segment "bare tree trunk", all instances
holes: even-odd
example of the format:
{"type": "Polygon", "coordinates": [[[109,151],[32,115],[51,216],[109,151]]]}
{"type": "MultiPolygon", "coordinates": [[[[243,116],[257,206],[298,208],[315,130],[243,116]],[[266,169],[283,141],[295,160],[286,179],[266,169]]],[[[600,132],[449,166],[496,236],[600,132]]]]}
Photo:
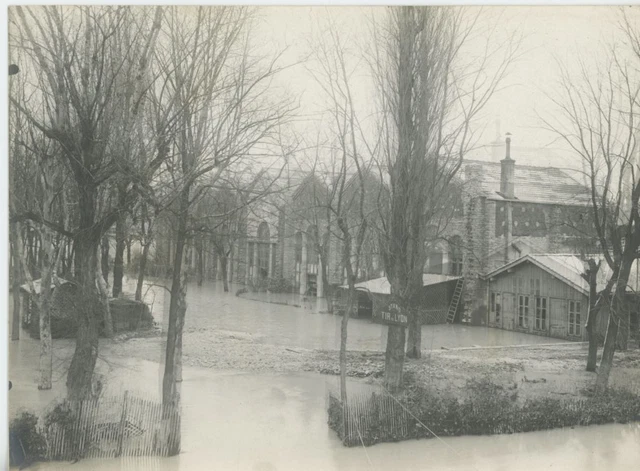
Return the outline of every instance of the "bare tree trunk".
{"type": "Polygon", "coordinates": [[[228,277],[227,267],[228,265],[228,256],[226,255],[221,253],[219,256],[220,260],[220,264],[221,272],[223,283],[224,292],[229,292],[228,277]]]}
{"type": "Polygon", "coordinates": [[[586,329],[588,333],[588,338],[589,344],[586,371],[592,372],[596,372],[599,337],[597,330],[597,311],[592,307],[589,314],[589,321],[586,326],[586,329]]]}
{"type": "Polygon", "coordinates": [[[125,201],[125,191],[127,190],[120,185],[118,187],[118,194],[120,213],[116,223],[116,243],[113,272],[113,281],[112,294],[114,298],[119,297],[122,291],[122,284],[124,272],[124,253],[126,246],[126,239],[127,237],[125,223],[126,225],[126,212],[124,211],[125,201]]]}
{"type": "MultiPolygon", "coordinates": [[[[347,403],[347,383],[346,379],[347,373],[347,349],[348,323],[352,307],[353,307],[353,299],[355,292],[353,279],[351,276],[351,280],[349,283],[347,307],[342,317],[341,324],[341,334],[339,360],[340,376],[340,385],[341,403],[344,411],[346,411],[347,403]]],[[[343,414],[343,429],[347,431],[347,419],[346,414],[343,414]]]]}
{"type": "Polygon", "coordinates": [[[597,361],[598,345],[599,341],[597,327],[598,329],[598,314],[603,302],[609,298],[611,290],[607,288],[599,297],[597,293],[597,275],[601,265],[593,259],[588,259],[588,268],[586,272],[583,276],[589,284],[589,310],[586,328],[588,335],[589,345],[586,371],[592,372],[596,372],[597,361]]]}
{"type": "Polygon", "coordinates": [[[122,291],[122,283],[124,272],[124,253],[126,246],[124,238],[125,236],[123,216],[118,218],[116,225],[116,244],[114,261],[113,272],[113,279],[112,294],[114,298],[119,297],[122,291]]]}
{"type": "Polygon", "coordinates": [[[406,356],[410,358],[418,359],[421,358],[421,330],[420,313],[418,309],[411,309],[408,316],[408,332],[406,356]]]}
{"type": "Polygon", "coordinates": [[[135,297],[136,301],[142,301],[142,291],[146,269],[150,245],[148,241],[143,247],[143,248],[140,260],[139,270],[136,288],[135,297]]]}
{"type": "Polygon", "coordinates": [[[106,284],[108,285],[109,273],[109,239],[106,233],[102,238],[101,247],[101,264],[102,276],[106,284]]]}
{"type": "Polygon", "coordinates": [[[404,350],[405,342],[405,327],[397,325],[388,325],[387,344],[385,358],[385,387],[392,393],[400,390],[402,386],[404,358],[405,354],[404,350]]]}
{"type": "Polygon", "coordinates": [[[616,287],[610,307],[608,324],[602,356],[596,380],[596,394],[603,394],[607,389],[615,351],[616,347],[619,325],[623,320],[622,311],[626,309],[624,297],[633,259],[628,260],[623,257],[622,265],[616,281],[616,287]]]}
{"type": "Polygon", "coordinates": [[[127,268],[130,269],[131,265],[131,246],[132,242],[131,237],[127,237],[126,240],[126,248],[127,264],[127,268]]]}
{"type": "Polygon", "coordinates": [[[21,306],[20,297],[21,271],[20,264],[21,266],[20,258],[22,255],[21,239],[18,232],[18,226],[16,222],[10,225],[10,237],[12,261],[12,298],[13,302],[12,325],[11,340],[19,340],[20,336],[20,316],[21,306]]]}
{"type": "Polygon", "coordinates": [[[327,249],[323,245],[320,255],[322,263],[322,267],[321,274],[323,282],[324,294],[327,304],[327,309],[328,313],[333,314],[334,311],[333,306],[333,291],[332,287],[329,282],[328,275],[327,257],[325,252],[327,249]]]}
{"type": "MultiPolygon", "coordinates": [[[[342,261],[347,273],[348,293],[347,306],[341,321],[341,331],[340,354],[339,362],[340,364],[340,375],[341,401],[343,406],[343,410],[346,410],[347,400],[346,372],[347,368],[347,351],[348,323],[355,296],[355,277],[351,259],[352,245],[351,237],[348,226],[342,217],[338,217],[337,222],[343,234],[344,239],[342,257],[342,261]]],[[[346,431],[346,415],[343,414],[344,425],[346,431]]]]}
{"type": "MultiPolygon", "coordinates": [[[[43,276],[41,280],[41,291],[38,297],[39,302],[40,346],[40,378],[38,388],[40,390],[49,390],[52,386],[52,362],[53,358],[52,345],[51,320],[51,297],[52,293],[51,286],[53,279],[54,271],[57,264],[57,259],[54,255],[53,242],[52,240],[53,236],[50,230],[44,229],[41,237],[43,244],[43,276]]],[[[50,206],[51,201],[45,201],[45,206],[50,206]]],[[[48,217],[48,210],[45,208],[45,217],[48,217]]]]}
{"type": "Polygon", "coordinates": [[[202,241],[199,236],[195,241],[195,246],[197,261],[197,285],[202,286],[204,275],[204,262],[203,245],[202,241]]]}
{"type": "Polygon", "coordinates": [[[98,288],[99,298],[103,313],[104,329],[104,335],[108,338],[113,338],[114,332],[114,328],[110,310],[109,299],[107,285],[100,271],[96,271],[96,281],[98,288]]]}
{"type": "Polygon", "coordinates": [[[50,310],[52,274],[52,268],[45,270],[45,275],[41,280],[41,292],[39,298],[39,312],[40,342],[39,370],[40,374],[38,390],[48,390],[52,388],[52,362],[53,358],[50,310]]]}
{"type": "Polygon", "coordinates": [[[72,400],[81,400],[91,397],[92,391],[92,380],[98,354],[99,340],[99,322],[101,310],[96,289],[95,275],[98,265],[97,254],[100,241],[100,234],[92,234],[95,217],[96,206],[96,188],[91,182],[85,182],[79,186],[81,195],[79,199],[79,210],[80,216],[79,235],[74,241],[75,258],[74,265],[79,291],[77,299],[78,309],[76,313],[78,321],[78,328],[76,338],[76,347],[69,369],[66,383],[68,398],[72,400]]]}
{"type": "MultiPolygon", "coordinates": [[[[186,283],[184,277],[183,270],[187,232],[190,188],[187,186],[181,190],[175,253],[173,263],[173,272],[169,313],[169,322],[167,336],[165,367],[163,379],[162,398],[165,409],[170,406],[179,407],[180,391],[177,383],[181,380],[182,361],[181,357],[182,351],[182,334],[186,312],[186,283]]],[[[175,427],[170,427],[170,433],[167,438],[169,443],[177,444],[169,452],[170,457],[177,454],[180,448],[180,430],[175,427]]],[[[169,417],[163,417],[166,421],[169,417]]]]}

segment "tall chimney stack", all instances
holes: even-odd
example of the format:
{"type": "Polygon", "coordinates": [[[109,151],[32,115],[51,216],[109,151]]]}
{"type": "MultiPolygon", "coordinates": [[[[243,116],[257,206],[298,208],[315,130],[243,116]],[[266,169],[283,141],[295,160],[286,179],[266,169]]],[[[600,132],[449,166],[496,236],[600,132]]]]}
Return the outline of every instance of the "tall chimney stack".
{"type": "Polygon", "coordinates": [[[506,156],[501,162],[501,168],[500,191],[505,197],[510,199],[515,197],[514,184],[514,178],[515,160],[511,159],[511,133],[507,133],[506,144],[506,156]]]}

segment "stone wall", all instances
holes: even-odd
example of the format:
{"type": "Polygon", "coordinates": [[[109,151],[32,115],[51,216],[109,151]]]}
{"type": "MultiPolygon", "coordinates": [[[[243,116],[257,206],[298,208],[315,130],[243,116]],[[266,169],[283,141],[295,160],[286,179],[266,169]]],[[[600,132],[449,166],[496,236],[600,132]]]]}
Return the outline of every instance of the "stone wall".
{"type": "Polygon", "coordinates": [[[465,213],[466,224],[465,231],[465,254],[463,264],[463,275],[465,279],[464,294],[465,317],[469,317],[471,313],[483,307],[486,309],[486,285],[480,277],[485,271],[489,245],[489,229],[491,220],[487,210],[488,205],[486,197],[470,197],[467,201],[465,213]]]}

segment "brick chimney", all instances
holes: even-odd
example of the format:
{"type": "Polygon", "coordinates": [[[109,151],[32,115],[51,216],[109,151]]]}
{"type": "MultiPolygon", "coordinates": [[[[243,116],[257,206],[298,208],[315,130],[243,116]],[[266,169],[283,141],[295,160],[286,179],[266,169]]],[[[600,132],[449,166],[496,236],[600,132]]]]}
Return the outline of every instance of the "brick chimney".
{"type": "Polygon", "coordinates": [[[507,198],[515,198],[514,183],[514,178],[515,160],[511,159],[510,151],[511,141],[511,134],[507,132],[506,145],[506,156],[501,162],[500,192],[507,198]]]}

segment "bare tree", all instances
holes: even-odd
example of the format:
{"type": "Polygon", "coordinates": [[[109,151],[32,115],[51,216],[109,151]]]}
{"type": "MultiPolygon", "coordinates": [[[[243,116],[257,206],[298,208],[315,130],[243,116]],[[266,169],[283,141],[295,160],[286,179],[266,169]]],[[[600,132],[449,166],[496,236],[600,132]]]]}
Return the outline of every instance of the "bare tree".
{"type": "MultiPolygon", "coordinates": [[[[27,105],[12,98],[12,102],[38,131],[60,147],[60,159],[69,170],[77,195],[77,218],[73,218],[74,228],[58,228],[60,233],[73,238],[75,273],[80,290],[80,311],[75,351],[68,374],[67,385],[69,398],[85,398],[91,394],[91,383],[98,352],[98,319],[94,305],[97,298],[96,284],[97,250],[103,235],[119,217],[121,209],[116,206],[99,215],[97,204],[99,189],[121,173],[134,180],[138,170],[118,152],[116,144],[126,130],[116,129],[123,110],[126,106],[136,107],[141,103],[148,87],[142,80],[149,65],[162,14],[159,6],[151,16],[146,8],[136,9],[117,7],[57,7],[25,8],[17,7],[11,11],[18,40],[16,46],[28,53],[29,63],[25,69],[36,79],[33,93],[36,97],[27,105]]],[[[126,196],[131,203],[138,195],[134,186],[126,196]]],[[[51,227],[50,221],[40,220],[45,224],[51,227]]],[[[17,215],[20,219],[31,215],[17,215]]]]}
{"type": "Polygon", "coordinates": [[[246,235],[247,215],[246,194],[244,198],[240,190],[233,185],[225,185],[227,188],[221,188],[206,195],[200,202],[198,210],[198,219],[201,223],[197,231],[210,242],[216,259],[219,263],[221,278],[223,282],[223,288],[225,292],[229,292],[228,268],[232,252],[238,242],[246,235]]]}
{"type": "Polygon", "coordinates": [[[609,317],[602,357],[596,382],[596,390],[599,394],[606,390],[616,347],[626,348],[629,325],[629,311],[625,299],[632,265],[640,256],[640,215],[639,211],[640,185],[640,162],[637,142],[639,117],[638,112],[640,50],[636,26],[623,14],[622,28],[629,47],[624,48],[613,46],[604,62],[589,64],[584,60],[580,61],[579,69],[575,74],[562,66],[559,80],[560,94],[551,98],[560,112],[558,120],[545,120],[546,127],[556,133],[584,161],[590,189],[590,204],[598,241],[610,274],[606,288],[598,294],[597,306],[608,306],[609,317]]]}
{"type": "MultiPolygon", "coordinates": [[[[166,43],[157,57],[162,86],[157,87],[155,101],[160,112],[175,115],[175,128],[169,143],[173,151],[167,163],[171,187],[175,196],[168,210],[172,213],[176,235],[166,352],[162,392],[164,405],[179,405],[180,393],[182,346],[182,335],[187,307],[185,299],[187,286],[184,265],[185,247],[195,233],[192,218],[195,204],[223,174],[243,159],[251,159],[251,152],[258,143],[267,143],[283,122],[288,112],[288,107],[268,101],[266,94],[269,79],[278,71],[273,58],[263,67],[264,61],[253,59],[250,54],[251,43],[245,29],[250,21],[250,9],[238,7],[201,7],[180,11],[175,7],[168,10],[166,17],[166,43]]],[[[169,453],[178,453],[180,435],[170,440],[178,446],[169,453]]],[[[179,433],[179,428],[171,427],[172,433],[179,433]]]]}
{"type": "Polygon", "coordinates": [[[587,267],[582,277],[589,283],[589,311],[585,328],[588,334],[589,342],[589,346],[586,370],[590,372],[595,372],[597,364],[597,357],[599,341],[597,326],[598,316],[604,301],[610,296],[610,290],[608,290],[600,296],[598,296],[597,281],[599,272],[601,265],[601,260],[596,260],[590,257],[587,261],[587,267]]]}
{"type": "MultiPolygon", "coordinates": [[[[417,305],[422,284],[422,276],[425,259],[425,231],[430,221],[439,211],[448,186],[462,165],[462,160],[474,139],[474,121],[498,88],[517,52],[519,41],[513,37],[497,47],[488,40],[482,54],[466,65],[461,61],[460,50],[474,38],[480,13],[472,14],[463,9],[446,7],[398,7],[390,10],[385,23],[374,28],[375,49],[370,59],[379,92],[381,115],[380,131],[387,141],[381,147],[381,166],[389,175],[390,201],[381,233],[386,271],[391,287],[391,295],[408,314],[409,322],[408,356],[419,357],[421,348],[420,314],[417,305]]],[[[404,358],[405,327],[390,325],[388,335],[385,381],[390,391],[401,388],[404,358]]]]}
{"type": "Polygon", "coordinates": [[[136,285],[135,298],[136,301],[142,301],[142,290],[146,273],[149,256],[149,252],[154,239],[154,225],[159,212],[159,210],[155,208],[151,208],[154,211],[150,211],[150,206],[146,201],[143,201],[140,206],[140,213],[139,217],[140,223],[140,243],[142,247],[142,252],[140,258],[138,269],[138,276],[136,285]]]}
{"type": "MultiPolygon", "coordinates": [[[[347,369],[348,322],[352,311],[357,304],[356,280],[360,270],[363,246],[367,235],[371,214],[367,212],[367,190],[372,189],[368,181],[371,177],[370,167],[373,160],[366,161],[364,157],[367,147],[360,148],[360,137],[362,133],[358,119],[352,91],[352,71],[349,64],[354,62],[353,55],[346,46],[347,40],[338,34],[334,24],[330,24],[325,39],[316,42],[316,58],[320,71],[315,77],[318,84],[322,87],[327,104],[329,147],[329,158],[318,158],[316,163],[320,169],[320,179],[329,183],[319,191],[313,191],[313,213],[320,209],[320,220],[324,214],[328,234],[333,234],[341,246],[341,270],[345,273],[348,287],[346,308],[342,314],[339,361],[340,365],[340,391],[342,404],[346,407],[347,395],[346,377],[347,369]]],[[[328,266],[326,251],[330,239],[316,234],[314,243],[324,257],[323,269],[328,266]]]]}
{"type": "MultiPolygon", "coordinates": [[[[64,173],[62,168],[50,155],[56,152],[55,146],[35,133],[32,128],[30,133],[18,133],[13,137],[20,136],[12,150],[12,159],[27,161],[27,151],[35,161],[28,165],[31,171],[27,174],[23,173],[21,184],[36,188],[35,198],[30,201],[21,200],[18,204],[15,193],[10,199],[11,213],[16,214],[27,209],[40,220],[54,222],[65,228],[68,219],[62,216],[68,214],[65,208],[64,173]]],[[[32,277],[19,235],[15,237],[13,251],[22,268],[21,272],[24,276],[29,287],[30,295],[38,311],[40,344],[38,389],[47,390],[52,388],[52,363],[53,357],[51,323],[52,299],[52,285],[58,285],[56,273],[62,252],[62,244],[54,245],[56,231],[44,223],[25,221],[38,235],[42,245],[41,276],[39,289],[32,277]]],[[[13,222],[15,233],[19,232],[20,222],[13,222]]],[[[20,296],[19,292],[15,292],[13,296],[20,296]]]]}

